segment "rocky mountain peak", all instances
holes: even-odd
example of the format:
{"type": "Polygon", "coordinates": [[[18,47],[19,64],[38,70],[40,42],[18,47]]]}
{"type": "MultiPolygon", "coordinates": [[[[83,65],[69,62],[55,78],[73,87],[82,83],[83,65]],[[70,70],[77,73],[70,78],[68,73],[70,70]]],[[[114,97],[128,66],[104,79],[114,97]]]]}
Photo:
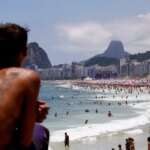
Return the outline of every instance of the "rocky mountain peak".
{"type": "Polygon", "coordinates": [[[116,58],[118,59],[123,58],[127,56],[128,56],[128,54],[125,50],[122,42],[120,41],[111,41],[107,49],[106,50],[101,56],[105,57],[116,58]]]}
{"type": "Polygon", "coordinates": [[[28,55],[23,66],[35,66],[39,68],[50,68],[52,66],[50,61],[44,49],[41,48],[38,43],[34,42],[30,43],[28,45],[28,55]]]}

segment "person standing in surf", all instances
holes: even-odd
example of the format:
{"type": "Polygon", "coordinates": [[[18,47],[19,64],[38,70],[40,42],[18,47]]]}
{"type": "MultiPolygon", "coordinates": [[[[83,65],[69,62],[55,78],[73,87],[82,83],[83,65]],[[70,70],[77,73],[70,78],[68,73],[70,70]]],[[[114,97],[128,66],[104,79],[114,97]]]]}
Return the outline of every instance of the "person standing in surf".
{"type": "Polygon", "coordinates": [[[65,138],[64,143],[65,147],[69,147],[69,136],[65,131],[65,138]]]}

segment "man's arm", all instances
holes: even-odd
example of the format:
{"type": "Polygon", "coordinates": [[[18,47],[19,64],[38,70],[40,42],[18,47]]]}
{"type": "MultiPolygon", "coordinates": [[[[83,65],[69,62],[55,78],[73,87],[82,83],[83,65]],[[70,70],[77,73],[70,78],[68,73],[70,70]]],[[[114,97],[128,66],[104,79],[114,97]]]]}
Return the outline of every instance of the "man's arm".
{"type": "Polygon", "coordinates": [[[28,147],[32,142],[32,138],[33,130],[36,119],[36,101],[39,93],[40,83],[40,79],[38,75],[36,73],[32,72],[31,72],[25,80],[24,82],[26,82],[25,93],[25,98],[22,106],[24,110],[23,114],[21,120],[22,118],[21,128],[20,132],[21,136],[20,142],[21,146],[26,147],[28,147]]]}
{"type": "Polygon", "coordinates": [[[36,116],[36,122],[39,122],[40,123],[44,121],[45,120],[48,113],[49,108],[50,108],[46,102],[42,100],[38,100],[37,103],[37,110],[38,108],[36,116]]]}

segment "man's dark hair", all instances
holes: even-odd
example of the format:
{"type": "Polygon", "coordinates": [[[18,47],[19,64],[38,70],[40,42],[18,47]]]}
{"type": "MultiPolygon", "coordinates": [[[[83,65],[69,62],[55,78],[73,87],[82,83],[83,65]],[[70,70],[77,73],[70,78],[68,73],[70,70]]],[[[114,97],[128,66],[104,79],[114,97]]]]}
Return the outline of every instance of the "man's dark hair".
{"type": "Polygon", "coordinates": [[[26,52],[27,48],[26,49],[27,41],[27,34],[29,30],[16,24],[11,23],[7,23],[5,24],[0,24],[0,68],[2,68],[14,66],[18,66],[18,65],[17,59],[20,52],[26,52]]]}

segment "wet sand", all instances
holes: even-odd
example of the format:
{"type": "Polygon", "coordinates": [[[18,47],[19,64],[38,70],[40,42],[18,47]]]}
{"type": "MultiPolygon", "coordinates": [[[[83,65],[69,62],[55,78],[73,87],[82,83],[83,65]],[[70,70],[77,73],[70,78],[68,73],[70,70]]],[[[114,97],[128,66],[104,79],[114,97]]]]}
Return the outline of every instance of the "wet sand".
{"type": "Polygon", "coordinates": [[[135,142],[135,149],[138,150],[147,150],[147,137],[150,136],[150,129],[149,125],[147,125],[139,128],[143,130],[143,133],[139,134],[127,134],[119,133],[115,134],[115,133],[108,135],[106,135],[95,137],[84,138],[79,140],[74,141],[70,141],[70,146],[69,148],[65,148],[63,142],[59,143],[51,143],[52,150],[87,150],[111,150],[113,147],[116,150],[118,149],[118,144],[121,144],[123,149],[124,150],[125,150],[125,139],[129,137],[130,137],[134,138],[135,142]]]}

